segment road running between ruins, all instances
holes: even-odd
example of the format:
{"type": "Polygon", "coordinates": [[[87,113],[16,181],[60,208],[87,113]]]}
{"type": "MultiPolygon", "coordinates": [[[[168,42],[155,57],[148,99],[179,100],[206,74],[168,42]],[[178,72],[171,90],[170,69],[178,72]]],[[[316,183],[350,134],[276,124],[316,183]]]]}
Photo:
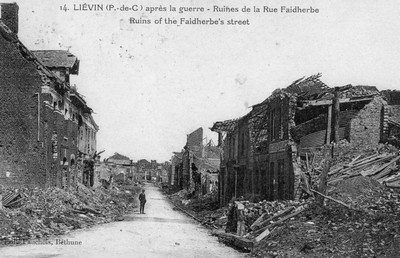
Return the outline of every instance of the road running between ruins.
{"type": "Polygon", "coordinates": [[[125,221],[99,225],[88,229],[78,230],[58,238],[49,239],[49,244],[30,244],[0,248],[1,257],[81,257],[245,257],[243,254],[218,242],[217,238],[210,235],[209,231],[187,216],[173,209],[173,207],[157,188],[151,185],[145,185],[147,201],[144,215],[136,211],[125,216],[125,221]]]}

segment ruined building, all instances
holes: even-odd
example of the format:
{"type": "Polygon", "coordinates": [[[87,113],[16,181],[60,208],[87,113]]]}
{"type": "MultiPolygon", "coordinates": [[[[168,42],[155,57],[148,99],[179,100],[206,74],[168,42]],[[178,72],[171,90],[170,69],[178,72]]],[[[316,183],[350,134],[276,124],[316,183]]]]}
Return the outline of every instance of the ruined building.
{"type": "Polygon", "coordinates": [[[221,161],[220,186],[220,195],[221,205],[225,204],[233,197],[243,197],[272,200],[297,199],[300,179],[299,173],[301,169],[300,160],[304,160],[312,153],[317,153],[320,147],[333,142],[344,140],[355,146],[374,146],[381,142],[395,141],[399,131],[400,122],[397,103],[389,98],[395,98],[396,92],[379,92],[375,86],[355,86],[349,85],[331,88],[320,81],[320,74],[306,78],[302,78],[283,89],[277,89],[263,102],[253,106],[251,111],[245,116],[238,119],[216,122],[211,129],[219,134],[219,144],[223,150],[221,161]]]}
{"type": "Polygon", "coordinates": [[[78,160],[86,156],[93,155],[96,150],[96,134],[99,129],[92,117],[92,111],[83,98],[70,83],[70,76],[79,74],[79,59],[67,51],[29,51],[18,38],[18,5],[14,4],[1,4],[0,29],[0,119],[2,123],[0,130],[0,184],[17,186],[22,185],[28,185],[44,187],[49,186],[56,186],[66,188],[82,178],[81,170],[77,169],[78,160]]]}
{"type": "Polygon", "coordinates": [[[191,193],[199,195],[203,195],[211,192],[212,190],[217,189],[220,160],[220,155],[221,151],[219,147],[215,146],[211,141],[203,144],[203,128],[199,128],[188,135],[187,138],[186,144],[181,152],[174,152],[171,160],[171,164],[169,172],[169,183],[176,190],[186,189],[191,193]]]}
{"type": "Polygon", "coordinates": [[[124,182],[129,179],[130,180],[136,179],[135,180],[137,183],[138,179],[138,175],[134,172],[136,171],[134,167],[133,162],[129,157],[122,155],[118,153],[116,153],[110,157],[106,160],[106,164],[110,167],[111,167],[112,174],[115,176],[114,180],[117,181],[124,182]]]}
{"type": "Polygon", "coordinates": [[[173,152],[173,156],[171,158],[171,162],[170,171],[168,174],[168,184],[170,185],[171,189],[177,189],[175,190],[183,189],[183,178],[182,173],[183,165],[182,161],[183,153],[181,152],[173,152]]]}

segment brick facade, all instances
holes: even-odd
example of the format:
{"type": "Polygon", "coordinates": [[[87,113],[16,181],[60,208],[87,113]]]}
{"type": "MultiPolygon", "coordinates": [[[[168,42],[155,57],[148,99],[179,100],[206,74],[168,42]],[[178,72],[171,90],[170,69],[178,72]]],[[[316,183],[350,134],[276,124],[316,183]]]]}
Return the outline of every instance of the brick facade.
{"type": "Polygon", "coordinates": [[[43,164],[46,151],[41,142],[44,138],[43,133],[43,119],[38,125],[38,116],[43,117],[45,112],[42,104],[38,105],[38,100],[43,98],[41,91],[41,87],[44,83],[43,78],[47,79],[37,69],[35,63],[24,58],[17,45],[12,41],[7,40],[5,37],[0,36],[0,119],[1,123],[0,130],[0,179],[2,183],[17,185],[21,184],[44,185],[46,174],[43,164]]]}
{"type": "Polygon", "coordinates": [[[77,93],[69,87],[69,77],[61,78],[51,71],[51,67],[47,67],[30,51],[19,41],[15,33],[18,26],[18,12],[8,12],[5,17],[3,12],[9,10],[11,4],[2,4],[2,14],[0,21],[0,79],[0,148],[0,185],[18,186],[37,186],[41,187],[54,186],[67,188],[75,183],[79,175],[78,157],[82,154],[92,154],[95,150],[95,139],[81,141],[78,136],[84,125],[93,128],[93,138],[98,128],[93,120],[88,121],[88,117],[92,119],[88,108],[79,108],[71,103],[70,92],[77,93]],[[92,145],[91,153],[83,152],[79,149],[79,144],[92,145]],[[86,122],[80,121],[80,117],[86,117],[86,122]],[[7,25],[12,26],[12,32],[7,25]]]}

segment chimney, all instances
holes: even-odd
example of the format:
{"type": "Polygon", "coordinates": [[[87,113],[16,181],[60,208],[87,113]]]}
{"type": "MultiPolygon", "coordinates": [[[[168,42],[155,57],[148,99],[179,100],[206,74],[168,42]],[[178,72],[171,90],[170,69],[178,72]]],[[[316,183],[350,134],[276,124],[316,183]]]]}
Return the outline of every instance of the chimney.
{"type": "Polygon", "coordinates": [[[19,8],[17,4],[15,3],[1,3],[0,6],[1,13],[0,18],[7,26],[11,31],[17,34],[18,32],[18,12],[19,8]]]}

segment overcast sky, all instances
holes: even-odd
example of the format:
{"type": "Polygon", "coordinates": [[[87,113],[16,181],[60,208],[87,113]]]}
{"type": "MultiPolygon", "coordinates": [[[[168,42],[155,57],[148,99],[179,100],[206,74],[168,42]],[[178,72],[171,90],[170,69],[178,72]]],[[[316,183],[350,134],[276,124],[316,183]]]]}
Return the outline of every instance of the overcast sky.
{"type": "Polygon", "coordinates": [[[136,160],[143,158],[161,161],[169,160],[173,151],[180,151],[185,144],[186,135],[202,126],[207,137],[215,139],[216,135],[207,129],[216,121],[240,117],[250,111],[249,107],[264,100],[274,89],[285,87],[298,78],[322,72],[321,80],[331,87],[349,84],[375,85],[380,89],[399,89],[400,73],[400,6],[398,1],[277,1],[160,1],[95,1],[104,4],[112,2],[115,6],[139,4],[146,6],[180,6],[213,8],[214,2],[218,2],[218,6],[239,7],[267,4],[280,10],[281,5],[319,8],[319,14],[269,13],[202,13],[176,14],[165,12],[152,13],[127,11],[101,12],[60,11],[60,5],[66,4],[71,10],[78,1],[30,0],[16,0],[20,7],[20,39],[30,50],[45,49],[68,49],[81,60],[79,75],[71,78],[94,111],[94,117],[100,128],[97,137],[99,150],[106,149],[105,158],[117,152],[136,160]],[[137,19],[180,18],[249,19],[250,25],[229,26],[129,24],[130,16],[137,19]]]}

